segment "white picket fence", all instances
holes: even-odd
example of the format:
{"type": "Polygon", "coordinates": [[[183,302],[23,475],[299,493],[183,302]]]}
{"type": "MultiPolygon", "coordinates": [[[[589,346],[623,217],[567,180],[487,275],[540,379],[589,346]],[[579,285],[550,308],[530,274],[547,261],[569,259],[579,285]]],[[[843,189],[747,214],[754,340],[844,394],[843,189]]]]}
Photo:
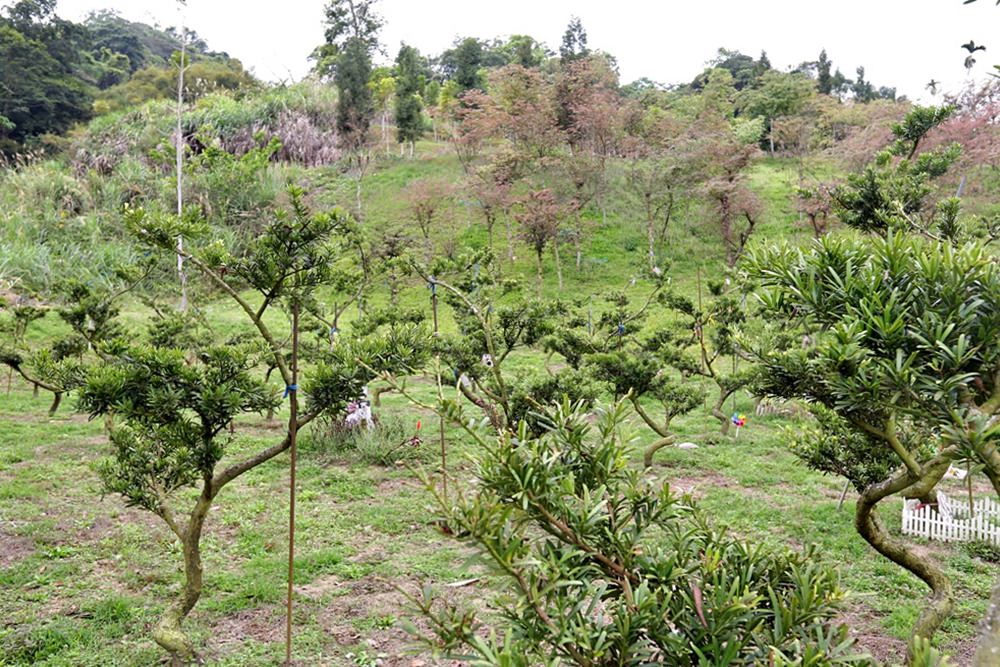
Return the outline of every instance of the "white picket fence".
{"type": "Polygon", "coordinates": [[[902,515],[902,533],[909,535],[915,535],[942,541],[984,541],[1000,546],[1000,504],[988,498],[974,500],[971,517],[968,503],[952,500],[939,490],[937,494],[938,505],[922,505],[916,500],[905,500],[902,515]]]}

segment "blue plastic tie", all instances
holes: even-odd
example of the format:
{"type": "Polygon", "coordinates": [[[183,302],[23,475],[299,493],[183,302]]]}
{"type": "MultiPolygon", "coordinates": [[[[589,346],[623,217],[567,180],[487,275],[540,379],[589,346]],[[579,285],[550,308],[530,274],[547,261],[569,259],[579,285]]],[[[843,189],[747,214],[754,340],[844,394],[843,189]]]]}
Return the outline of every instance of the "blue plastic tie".
{"type": "Polygon", "coordinates": [[[287,398],[288,397],[290,392],[293,391],[297,391],[298,389],[297,384],[292,384],[290,385],[286,385],[283,398],[287,398]]]}
{"type": "Polygon", "coordinates": [[[625,333],[625,328],[624,324],[620,322],[618,325],[617,331],[617,335],[622,337],[625,333]]]}
{"type": "Polygon", "coordinates": [[[436,295],[436,281],[434,276],[430,276],[428,286],[431,291],[432,297],[436,295]]]}

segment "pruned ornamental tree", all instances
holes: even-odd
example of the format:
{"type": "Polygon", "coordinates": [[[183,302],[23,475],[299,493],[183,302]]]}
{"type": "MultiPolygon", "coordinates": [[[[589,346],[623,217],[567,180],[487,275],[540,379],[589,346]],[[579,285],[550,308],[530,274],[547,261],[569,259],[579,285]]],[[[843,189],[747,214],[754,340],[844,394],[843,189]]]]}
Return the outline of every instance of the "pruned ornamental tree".
{"type": "Polygon", "coordinates": [[[175,251],[174,238],[185,235],[184,256],[186,262],[236,304],[256,333],[242,344],[204,346],[192,359],[178,348],[136,344],[119,339],[114,350],[105,349],[104,363],[91,372],[80,395],[80,406],[92,416],[115,414],[117,424],[111,433],[112,453],[100,468],[105,491],[122,495],[128,504],[153,512],[163,520],[181,544],[184,564],[184,583],[177,599],[167,608],[153,629],[153,639],[169,653],[174,666],[196,659],[195,647],[182,624],[201,596],[203,581],[201,539],[210,510],[220,501],[219,494],[231,481],[289,450],[292,434],[324,414],[340,412],[349,401],[359,398],[373,368],[408,369],[411,361],[419,366],[426,332],[416,327],[403,327],[370,340],[345,342],[330,349],[317,346],[307,358],[288,357],[285,336],[271,329],[270,310],[309,308],[315,301],[317,289],[329,282],[338,255],[345,250],[339,238],[349,225],[341,212],[313,213],[304,206],[302,190],[290,189],[291,214],[278,214],[239,255],[231,255],[219,242],[200,243],[196,221],[149,214],[141,209],[128,210],[126,223],[140,241],[167,254],[175,251]],[[267,412],[283,399],[267,382],[262,371],[267,365],[275,366],[293,406],[287,434],[276,442],[256,452],[229,452],[229,424],[241,414],[267,412]],[[297,409],[300,390],[306,399],[301,411],[297,409]],[[297,385],[300,371],[305,377],[301,391],[297,385]]]}
{"type": "MultiPolygon", "coordinates": [[[[435,599],[431,590],[414,600],[431,628],[420,636],[436,653],[482,666],[573,665],[591,667],[630,665],[867,665],[871,659],[855,655],[845,626],[835,623],[841,594],[833,570],[816,564],[813,552],[771,551],[747,544],[711,526],[691,502],[649,482],[629,464],[629,449],[635,439],[625,424],[625,402],[600,412],[594,427],[585,409],[566,401],[548,410],[543,431],[535,434],[524,424],[489,441],[468,429],[481,445],[475,459],[476,484],[443,496],[432,486],[450,531],[477,551],[507,586],[489,603],[491,613],[504,621],[491,629],[479,621],[479,609],[435,599]]],[[[462,421],[454,406],[442,405],[444,412],[462,421]]]]}
{"type": "Polygon", "coordinates": [[[859,173],[849,175],[845,183],[833,191],[834,209],[843,223],[861,231],[884,235],[892,228],[918,233],[926,233],[936,227],[936,232],[955,239],[958,209],[955,200],[944,199],[935,205],[930,201],[933,180],[945,174],[960,156],[962,148],[957,144],[949,144],[925,151],[920,150],[930,132],[950,118],[954,112],[953,107],[915,107],[903,121],[892,126],[894,141],[890,146],[876,155],[875,160],[859,173]]]}
{"type": "Polygon", "coordinates": [[[699,377],[707,379],[715,385],[717,393],[710,409],[711,415],[720,422],[720,431],[723,436],[728,434],[731,421],[724,408],[726,401],[748,384],[755,370],[747,361],[740,365],[740,360],[747,356],[737,337],[738,330],[746,320],[745,308],[739,295],[732,292],[723,292],[723,283],[709,282],[710,298],[701,298],[701,286],[696,300],[671,292],[663,293],[662,301],[679,317],[674,326],[660,329],[647,344],[667,363],[677,369],[687,378],[699,377]]]}
{"type": "Polygon", "coordinates": [[[543,348],[550,354],[557,353],[573,368],[581,368],[589,355],[634,347],[651,308],[655,303],[664,285],[662,273],[653,275],[654,281],[646,293],[642,295],[633,303],[634,292],[646,288],[644,281],[630,279],[622,288],[608,291],[601,299],[577,300],[563,305],[556,325],[542,341],[543,348]]]}
{"type": "MultiPolygon", "coordinates": [[[[784,333],[800,332],[803,345],[771,346],[766,340],[759,343],[762,371],[757,389],[768,395],[803,399],[816,407],[818,437],[797,439],[796,452],[814,468],[845,475],[860,493],[855,516],[855,529],[876,551],[921,579],[932,591],[915,624],[910,653],[936,632],[953,608],[953,587],[946,573],[927,552],[888,532],[879,515],[878,506],[890,497],[929,498],[952,463],[968,458],[980,464],[995,490],[1000,493],[1000,273],[995,257],[968,222],[959,219],[957,201],[948,199],[935,215],[928,203],[926,181],[954,157],[952,148],[918,154],[920,139],[947,113],[917,108],[894,129],[898,141],[877,165],[849,179],[839,194],[842,220],[854,228],[875,233],[865,236],[825,237],[800,250],[781,245],[753,252],[744,264],[767,320],[784,333]]],[[[991,624],[1000,611],[990,608],[991,624]]]]}
{"type": "Polygon", "coordinates": [[[675,443],[676,437],[671,428],[671,422],[675,417],[690,412],[703,403],[704,391],[694,383],[687,381],[675,371],[671,372],[656,355],[646,350],[620,350],[594,355],[588,358],[589,365],[595,375],[612,386],[616,395],[625,397],[642,420],[655,434],[657,438],[643,450],[643,463],[646,468],[653,466],[653,457],[657,451],[675,443]],[[657,412],[653,412],[643,405],[644,399],[658,404],[657,412]]]}
{"type": "MultiPolygon", "coordinates": [[[[764,356],[765,378],[758,389],[770,395],[803,399],[827,408],[819,422],[824,438],[815,441],[815,449],[828,448],[824,458],[850,480],[861,494],[856,507],[856,529],[878,552],[919,577],[933,590],[914,628],[914,636],[930,638],[952,610],[953,588],[945,573],[924,550],[917,549],[887,531],[877,513],[879,503],[890,497],[923,498],[930,496],[952,462],[968,457],[984,463],[986,474],[1000,494],[1000,455],[997,450],[997,415],[1000,411],[1000,273],[991,253],[975,242],[960,247],[890,231],[884,239],[824,238],[807,250],[776,248],[755,254],[746,264],[751,275],[762,284],[759,295],[768,318],[809,333],[809,346],[764,356]]],[[[819,454],[810,448],[808,458],[819,454]]]]}
{"type": "MultiPolygon", "coordinates": [[[[573,368],[544,374],[519,371],[507,367],[512,354],[537,344],[552,331],[561,305],[526,296],[516,282],[498,280],[493,255],[487,251],[481,251],[470,256],[436,263],[433,275],[424,266],[414,265],[416,271],[451,309],[458,331],[456,335],[443,334],[435,338],[435,348],[456,386],[456,395],[481,411],[485,422],[496,432],[512,429],[524,419],[534,428],[538,426],[536,413],[540,406],[567,394],[574,400],[593,401],[599,388],[585,374],[573,368]]],[[[385,377],[392,387],[406,393],[405,389],[395,377],[385,377]]]]}
{"type": "Polygon", "coordinates": [[[35,395],[41,389],[52,393],[53,399],[48,412],[49,417],[55,415],[65,395],[82,385],[89,366],[94,360],[106,354],[105,348],[113,349],[124,332],[122,326],[116,319],[119,312],[117,301],[145,280],[154,265],[147,261],[143,268],[119,269],[113,281],[114,289],[99,288],[77,281],[68,281],[58,286],[63,303],[54,308],[60,317],[71,328],[71,332],[54,339],[42,347],[30,347],[25,340],[25,334],[30,323],[44,316],[46,309],[25,303],[13,305],[10,309],[12,317],[10,342],[0,346],[0,362],[32,385],[35,395]]]}

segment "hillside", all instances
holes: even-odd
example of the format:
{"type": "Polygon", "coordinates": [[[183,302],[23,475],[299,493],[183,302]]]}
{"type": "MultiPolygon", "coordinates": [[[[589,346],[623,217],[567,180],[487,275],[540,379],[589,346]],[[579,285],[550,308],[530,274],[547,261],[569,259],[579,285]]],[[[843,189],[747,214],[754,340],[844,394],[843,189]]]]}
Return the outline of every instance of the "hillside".
{"type": "Polygon", "coordinates": [[[526,34],[460,38],[433,56],[403,42],[390,65],[377,66],[383,21],[375,0],[330,0],[308,79],[265,85],[188,29],[153,27],[100,11],[79,25],[59,18],[53,1],[21,0],[0,13],[0,62],[0,93],[0,127],[0,383],[0,665],[318,665],[366,667],[450,665],[701,665],[989,667],[1000,638],[1000,554],[995,497],[1000,493],[1000,222],[1000,84],[974,85],[924,107],[835,67],[826,52],[788,69],[723,47],[689,83],[621,82],[616,56],[591,46],[581,19],[571,17],[558,52],[526,34]]]}

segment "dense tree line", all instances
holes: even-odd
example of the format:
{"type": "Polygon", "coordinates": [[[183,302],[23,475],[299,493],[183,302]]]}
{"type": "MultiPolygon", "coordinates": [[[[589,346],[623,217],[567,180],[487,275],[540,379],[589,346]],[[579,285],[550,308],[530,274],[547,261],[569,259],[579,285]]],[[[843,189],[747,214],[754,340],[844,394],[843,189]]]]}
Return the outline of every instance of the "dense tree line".
{"type": "Polygon", "coordinates": [[[212,52],[196,32],[169,27],[162,29],[127,20],[111,11],[92,12],[83,23],[75,23],[58,17],[56,0],[19,0],[0,13],[0,138],[0,153],[10,155],[48,135],[64,134],[73,124],[88,120],[95,114],[122,108],[152,99],[169,99],[176,91],[177,72],[174,55],[184,40],[192,61],[188,77],[187,94],[190,99],[218,89],[236,90],[252,85],[254,81],[238,61],[223,53],[212,52]]]}

